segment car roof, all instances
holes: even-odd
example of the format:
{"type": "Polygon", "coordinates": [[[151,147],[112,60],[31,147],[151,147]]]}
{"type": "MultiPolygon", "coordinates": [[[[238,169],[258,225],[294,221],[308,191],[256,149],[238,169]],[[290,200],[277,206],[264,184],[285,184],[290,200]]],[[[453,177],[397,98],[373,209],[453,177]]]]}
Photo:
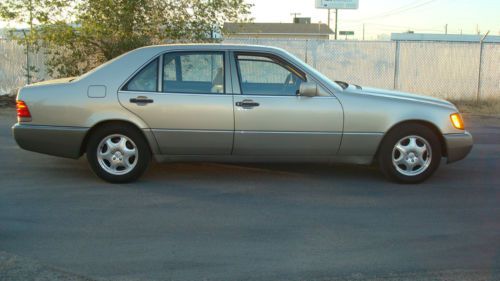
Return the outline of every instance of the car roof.
{"type": "Polygon", "coordinates": [[[199,43],[195,44],[170,44],[156,45],[146,46],[139,49],[148,49],[171,50],[177,49],[182,50],[192,51],[211,50],[229,50],[252,51],[275,51],[282,52],[284,50],[276,47],[257,45],[241,44],[233,44],[211,43],[199,43]]]}

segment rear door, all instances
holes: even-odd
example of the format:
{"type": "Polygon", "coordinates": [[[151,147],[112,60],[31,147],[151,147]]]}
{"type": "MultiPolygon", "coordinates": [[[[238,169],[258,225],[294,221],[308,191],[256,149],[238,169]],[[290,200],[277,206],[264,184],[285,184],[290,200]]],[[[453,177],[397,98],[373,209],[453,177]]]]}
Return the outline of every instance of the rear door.
{"type": "Polygon", "coordinates": [[[336,97],[323,90],[321,96],[311,97],[299,96],[298,91],[301,83],[307,80],[306,74],[281,58],[274,55],[246,52],[232,54],[233,62],[237,72],[232,74],[238,78],[241,95],[235,95],[235,134],[233,155],[295,156],[314,157],[332,156],[336,154],[342,137],[343,113],[341,106],[336,97]]]}
{"type": "Polygon", "coordinates": [[[171,155],[227,155],[231,153],[234,129],[233,104],[233,98],[228,89],[229,83],[226,83],[229,71],[226,66],[228,58],[225,52],[175,52],[165,54],[153,60],[128,81],[119,93],[119,98],[122,105],[142,118],[152,130],[158,142],[162,154],[171,155]]]}

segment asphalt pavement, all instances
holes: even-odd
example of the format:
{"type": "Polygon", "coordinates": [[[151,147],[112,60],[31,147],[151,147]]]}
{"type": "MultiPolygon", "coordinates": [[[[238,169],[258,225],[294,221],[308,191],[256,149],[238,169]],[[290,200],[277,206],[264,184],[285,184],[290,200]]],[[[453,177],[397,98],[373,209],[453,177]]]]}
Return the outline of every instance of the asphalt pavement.
{"type": "MultiPolygon", "coordinates": [[[[475,137],[475,147],[465,160],[449,165],[443,164],[431,179],[421,185],[401,185],[388,182],[376,168],[347,165],[275,164],[232,165],[208,163],[186,164],[154,164],[141,180],[133,184],[115,185],[105,183],[92,174],[84,158],[77,160],[63,159],[21,150],[12,139],[10,128],[15,121],[14,110],[0,108],[0,251],[58,270],[94,280],[400,280],[500,280],[500,117],[465,116],[466,125],[475,137]]],[[[9,270],[0,254],[0,279],[16,280],[15,271],[9,270]]],[[[30,273],[36,277],[41,271],[35,270],[30,273]]],[[[22,268],[23,261],[15,265],[22,268]]]]}

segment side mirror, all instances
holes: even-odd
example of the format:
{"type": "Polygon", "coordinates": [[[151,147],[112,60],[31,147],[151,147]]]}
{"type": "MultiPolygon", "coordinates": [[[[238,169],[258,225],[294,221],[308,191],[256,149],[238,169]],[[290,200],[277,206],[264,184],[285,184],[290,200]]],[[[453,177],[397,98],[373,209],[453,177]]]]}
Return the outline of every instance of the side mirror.
{"type": "Polygon", "coordinates": [[[318,95],[318,87],[316,83],[312,82],[304,82],[300,84],[299,92],[298,95],[301,96],[313,97],[318,95]]]}

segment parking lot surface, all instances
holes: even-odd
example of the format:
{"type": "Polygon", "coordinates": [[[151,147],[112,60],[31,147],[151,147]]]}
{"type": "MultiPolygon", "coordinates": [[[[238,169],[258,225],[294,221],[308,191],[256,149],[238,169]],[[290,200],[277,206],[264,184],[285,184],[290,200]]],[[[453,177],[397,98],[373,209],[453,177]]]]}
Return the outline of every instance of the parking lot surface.
{"type": "Polygon", "coordinates": [[[404,280],[447,280],[439,277],[462,276],[464,280],[500,280],[500,117],[466,116],[466,124],[474,136],[475,145],[469,157],[460,162],[449,165],[443,164],[431,180],[419,185],[400,185],[388,182],[375,168],[339,165],[285,164],[234,165],[207,163],[155,164],[140,181],[132,184],[116,185],[105,183],[92,174],[84,158],[77,160],[62,159],[20,150],[11,137],[10,127],[15,121],[14,110],[0,108],[0,251],[36,260],[43,264],[90,278],[116,280],[334,280],[343,278],[357,280],[404,280]]]}

